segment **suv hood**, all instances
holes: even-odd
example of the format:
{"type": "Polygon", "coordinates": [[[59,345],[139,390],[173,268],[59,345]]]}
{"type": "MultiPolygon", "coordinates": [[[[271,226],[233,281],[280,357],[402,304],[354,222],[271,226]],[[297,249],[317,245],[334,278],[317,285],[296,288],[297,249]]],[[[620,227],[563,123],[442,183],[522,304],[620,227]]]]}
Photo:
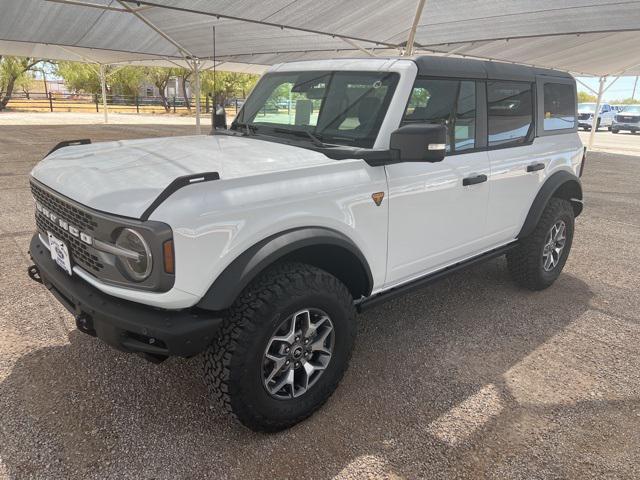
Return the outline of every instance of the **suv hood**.
{"type": "Polygon", "coordinates": [[[221,181],[229,179],[286,170],[305,168],[335,162],[321,153],[299,147],[239,136],[201,136],[172,137],[118,141],[66,147],[54,152],[39,163],[31,172],[34,178],[56,191],[86,206],[101,211],[129,217],[139,218],[146,209],[175,178],[187,175],[218,171],[221,181]]]}

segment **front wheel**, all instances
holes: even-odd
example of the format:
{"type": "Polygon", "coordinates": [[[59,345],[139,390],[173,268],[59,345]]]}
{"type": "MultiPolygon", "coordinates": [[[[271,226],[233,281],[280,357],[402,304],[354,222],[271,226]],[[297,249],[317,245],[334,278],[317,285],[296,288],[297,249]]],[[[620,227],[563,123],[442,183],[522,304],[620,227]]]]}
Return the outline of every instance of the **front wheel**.
{"type": "Polygon", "coordinates": [[[558,198],[551,198],[544,211],[534,231],[527,237],[521,240],[519,245],[507,254],[507,263],[510,274],[516,283],[525,288],[532,290],[541,290],[550,286],[559,276],[564,266],[570,251],[574,230],[574,213],[571,204],[566,200],[558,198]]]}
{"type": "Polygon", "coordinates": [[[619,129],[615,128],[611,128],[611,132],[614,134],[618,134],[619,133],[619,129]]]}
{"type": "Polygon", "coordinates": [[[284,263],[265,272],[244,291],[230,310],[217,339],[205,353],[204,374],[210,393],[243,424],[252,430],[273,432],[290,427],[308,417],[324,403],[336,388],[348,365],[356,333],[353,299],[344,284],[324,270],[301,263],[284,263]]]}

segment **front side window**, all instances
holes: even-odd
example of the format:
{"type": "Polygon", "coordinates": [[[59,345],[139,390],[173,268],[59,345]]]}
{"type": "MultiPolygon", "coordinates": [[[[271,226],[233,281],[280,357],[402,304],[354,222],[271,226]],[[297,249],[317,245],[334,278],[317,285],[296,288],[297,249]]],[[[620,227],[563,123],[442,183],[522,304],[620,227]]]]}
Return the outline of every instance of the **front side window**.
{"type": "Polygon", "coordinates": [[[545,83],[543,88],[544,104],[544,123],[543,128],[547,131],[573,128],[575,125],[575,95],[573,86],[568,84],[554,83],[545,83]]]}
{"type": "Polygon", "coordinates": [[[446,125],[448,138],[447,143],[447,152],[458,152],[475,148],[475,124],[476,112],[475,81],[467,81],[430,79],[418,79],[415,84],[403,118],[403,124],[410,123],[434,123],[446,125]]]}
{"type": "Polygon", "coordinates": [[[325,143],[372,148],[392,97],[398,80],[398,74],[391,72],[342,72],[314,71],[310,72],[291,72],[267,74],[262,78],[243,107],[233,128],[251,125],[256,132],[274,136],[295,135],[302,139],[309,139],[309,134],[325,143]]]}
{"type": "Polygon", "coordinates": [[[487,86],[488,114],[488,146],[490,147],[522,144],[527,142],[533,129],[533,112],[532,87],[531,83],[504,81],[488,81],[487,86]]]}

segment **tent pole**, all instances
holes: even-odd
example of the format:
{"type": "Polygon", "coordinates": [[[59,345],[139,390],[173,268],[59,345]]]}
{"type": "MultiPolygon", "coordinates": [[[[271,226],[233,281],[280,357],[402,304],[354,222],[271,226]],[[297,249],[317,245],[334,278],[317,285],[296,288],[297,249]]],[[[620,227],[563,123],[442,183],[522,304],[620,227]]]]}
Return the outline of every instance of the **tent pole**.
{"type": "Polygon", "coordinates": [[[195,58],[193,62],[193,68],[195,80],[195,89],[194,87],[195,95],[196,123],[196,134],[201,134],[200,113],[201,113],[200,90],[200,78],[199,63],[199,59],[195,58]]]}
{"type": "Polygon", "coordinates": [[[418,0],[418,4],[410,32],[408,38],[404,54],[404,56],[412,56],[413,52],[416,30],[419,23],[426,0],[418,0]]]}
{"type": "Polygon", "coordinates": [[[599,87],[592,125],[588,143],[588,149],[590,150],[592,149],[596,131],[598,118],[599,117],[600,107],[604,90],[604,86],[606,81],[606,77],[602,76],[599,80],[599,87]]]}
{"type": "Polygon", "coordinates": [[[108,117],[107,100],[106,77],[105,67],[104,63],[99,65],[100,73],[100,77],[102,96],[103,103],[104,119],[104,123],[108,125],[108,117]]]}

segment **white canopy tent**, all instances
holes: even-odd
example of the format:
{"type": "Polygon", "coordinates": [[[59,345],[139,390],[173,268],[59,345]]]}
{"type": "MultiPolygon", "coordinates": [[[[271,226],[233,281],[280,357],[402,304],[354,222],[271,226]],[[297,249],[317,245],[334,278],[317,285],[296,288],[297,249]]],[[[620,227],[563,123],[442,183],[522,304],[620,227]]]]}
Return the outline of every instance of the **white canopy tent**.
{"type": "Polygon", "coordinates": [[[0,0],[0,54],[6,54],[91,62],[99,64],[135,64],[206,69],[213,66],[213,26],[216,32],[216,69],[260,73],[269,65],[290,60],[431,53],[442,55],[467,56],[560,69],[579,75],[602,77],[598,100],[602,97],[605,76],[640,75],[640,0],[433,0],[216,0],[158,0],[150,1],[114,0],[0,0]]]}

